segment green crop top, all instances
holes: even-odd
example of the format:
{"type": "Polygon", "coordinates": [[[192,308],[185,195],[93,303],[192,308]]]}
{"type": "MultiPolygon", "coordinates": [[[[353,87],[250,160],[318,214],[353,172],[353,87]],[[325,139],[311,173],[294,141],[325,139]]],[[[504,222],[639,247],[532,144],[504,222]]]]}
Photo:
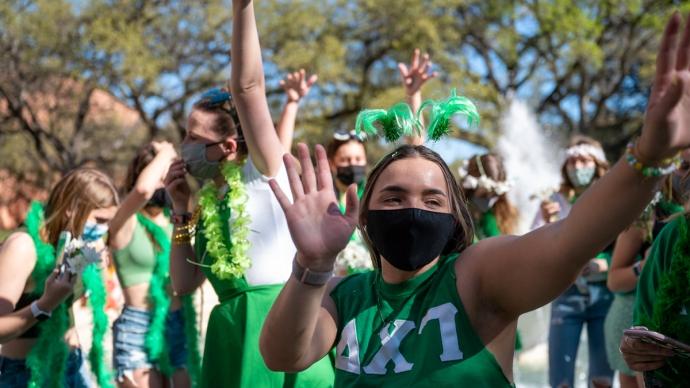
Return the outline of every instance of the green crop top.
{"type": "MultiPolygon", "coordinates": [[[[130,242],[125,248],[114,251],[114,258],[117,273],[121,286],[125,288],[144,283],[149,283],[156,263],[156,248],[151,238],[143,227],[137,220],[130,242]]],[[[165,229],[172,234],[172,225],[168,225],[165,229]]]]}

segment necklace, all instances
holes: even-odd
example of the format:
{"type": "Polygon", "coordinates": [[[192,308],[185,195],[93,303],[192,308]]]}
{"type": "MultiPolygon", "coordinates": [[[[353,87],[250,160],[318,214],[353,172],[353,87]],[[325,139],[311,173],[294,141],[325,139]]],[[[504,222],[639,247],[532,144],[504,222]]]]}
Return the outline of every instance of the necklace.
{"type": "Polygon", "coordinates": [[[201,217],[204,223],[204,235],[208,241],[206,246],[208,251],[214,259],[210,270],[221,279],[240,278],[251,264],[247,254],[249,247],[248,239],[250,218],[246,211],[246,204],[248,199],[242,179],[241,166],[226,161],[221,167],[221,172],[229,188],[223,198],[223,202],[218,202],[219,190],[212,182],[207,182],[201,190],[200,199],[201,217]],[[224,238],[221,206],[227,206],[231,215],[229,229],[231,234],[228,239],[224,238]]]}

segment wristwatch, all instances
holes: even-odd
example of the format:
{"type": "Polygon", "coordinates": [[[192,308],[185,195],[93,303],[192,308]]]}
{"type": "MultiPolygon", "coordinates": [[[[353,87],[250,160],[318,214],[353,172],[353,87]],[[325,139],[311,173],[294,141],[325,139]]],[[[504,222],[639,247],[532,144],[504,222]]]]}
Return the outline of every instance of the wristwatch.
{"type": "Polygon", "coordinates": [[[44,321],[50,318],[52,314],[48,312],[41,310],[37,303],[37,301],[33,301],[30,306],[31,312],[34,318],[39,321],[44,321]]]}
{"type": "Polygon", "coordinates": [[[188,224],[191,220],[192,215],[190,214],[192,213],[186,212],[181,214],[177,214],[173,212],[171,215],[171,222],[175,225],[184,225],[188,224]]]}
{"type": "Polygon", "coordinates": [[[293,259],[292,272],[297,281],[301,283],[313,286],[321,286],[325,284],[330,280],[333,275],[333,270],[328,271],[324,272],[317,272],[301,266],[296,259],[293,259]]]}
{"type": "Polygon", "coordinates": [[[639,277],[641,272],[641,261],[637,261],[637,262],[633,264],[632,268],[635,275],[639,277]]]}

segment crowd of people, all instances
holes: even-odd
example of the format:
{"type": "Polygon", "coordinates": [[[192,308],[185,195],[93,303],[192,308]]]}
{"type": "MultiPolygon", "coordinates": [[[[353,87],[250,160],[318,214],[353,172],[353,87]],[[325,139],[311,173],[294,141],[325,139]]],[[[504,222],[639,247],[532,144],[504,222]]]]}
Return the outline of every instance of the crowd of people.
{"type": "Polygon", "coordinates": [[[491,151],[470,157],[455,174],[438,154],[423,144],[448,134],[458,114],[470,125],[480,120],[474,103],[453,91],[447,99],[423,101],[420,88],[435,76],[429,55],[416,50],[410,63],[398,65],[405,96],[389,109],[366,109],[359,114],[350,131],[336,132],[327,147],[292,144],[299,103],[318,79],[302,70],[289,74],[281,84],[288,98],[275,125],[267,101],[260,43],[252,0],[233,0],[231,76],[227,87],[207,91],[193,104],[180,148],[164,141],[145,144],[132,161],[123,187],[116,188],[110,177],[95,169],[81,167],[64,175],[52,189],[46,203],[32,203],[23,227],[8,237],[0,248],[0,387],[194,387],[296,387],[443,386],[493,387],[514,386],[514,356],[522,347],[517,327],[520,315],[550,303],[548,379],[552,387],[573,387],[581,331],[586,324],[589,352],[589,385],[610,388],[616,371],[621,387],[681,387],[690,375],[690,240],[687,211],[690,192],[690,18],[684,24],[676,13],[670,19],[661,40],[653,86],[640,136],[632,140],[618,162],[611,164],[598,140],[576,135],[564,150],[560,187],[545,197],[528,234],[515,235],[520,214],[509,198],[510,190],[534,190],[513,185],[501,155],[491,151]],[[78,300],[87,300],[92,313],[92,341],[87,355],[82,353],[70,307],[78,300]],[[207,279],[218,297],[201,340],[192,295],[207,279]],[[107,265],[114,268],[125,302],[119,317],[111,323],[103,311],[109,292],[104,282],[107,265]],[[366,141],[380,137],[400,145],[373,165],[367,155],[366,141]],[[112,329],[112,352],[103,342],[112,329]]]}

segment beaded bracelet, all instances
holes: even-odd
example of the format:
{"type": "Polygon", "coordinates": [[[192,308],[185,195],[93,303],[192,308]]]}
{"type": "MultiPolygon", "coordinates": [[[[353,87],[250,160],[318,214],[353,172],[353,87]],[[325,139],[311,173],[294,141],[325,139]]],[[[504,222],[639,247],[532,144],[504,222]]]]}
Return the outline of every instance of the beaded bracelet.
{"type": "Polygon", "coordinates": [[[635,156],[635,150],[636,142],[629,142],[626,148],[625,157],[628,164],[641,173],[645,177],[659,177],[667,175],[676,170],[680,162],[680,158],[678,156],[662,160],[660,166],[647,166],[635,156]]]}

